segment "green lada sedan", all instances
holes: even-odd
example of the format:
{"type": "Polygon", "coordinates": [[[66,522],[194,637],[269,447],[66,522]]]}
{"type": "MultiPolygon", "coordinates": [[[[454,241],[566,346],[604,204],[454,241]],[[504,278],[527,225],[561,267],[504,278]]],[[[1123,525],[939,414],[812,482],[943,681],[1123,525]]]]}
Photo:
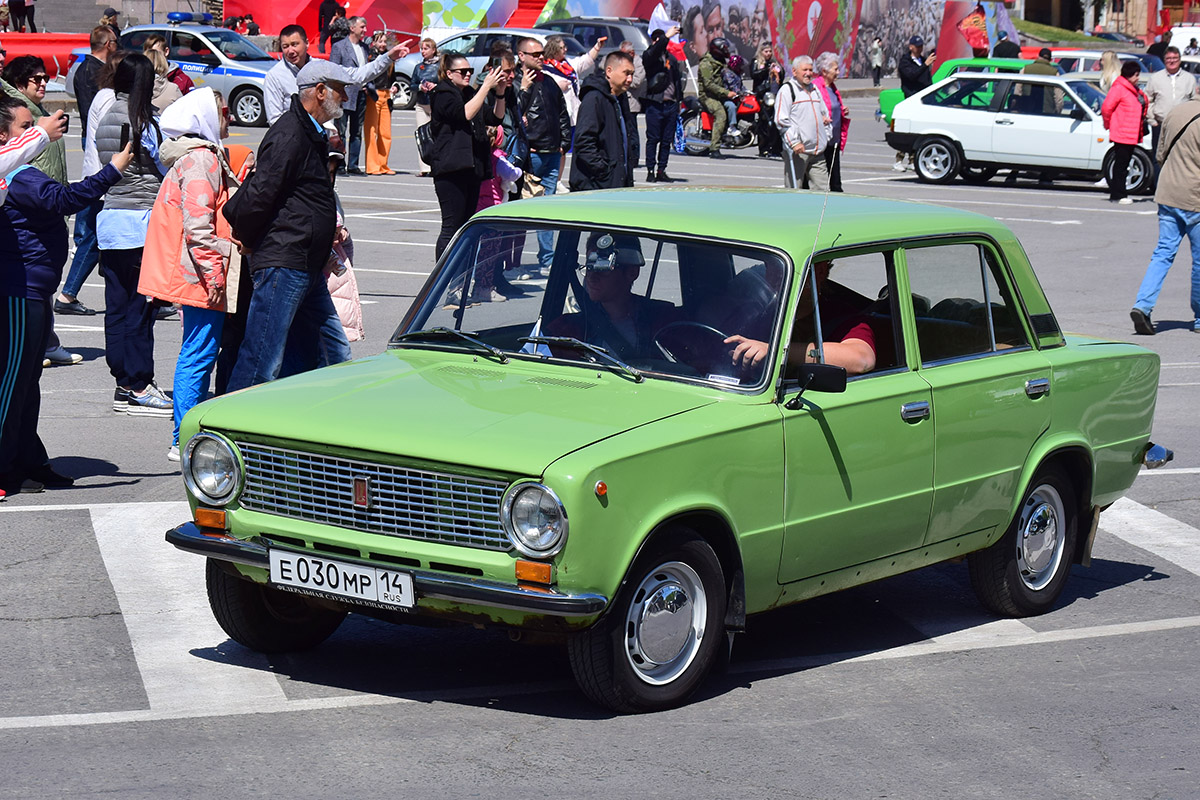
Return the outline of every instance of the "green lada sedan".
{"type": "Polygon", "coordinates": [[[182,469],[194,518],[167,533],[169,543],[207,557],[207,588],[214,614],[230,638],[265,653],[315,647],[351,612],[403,623],[436,620],[538,632],[562,638],[579,685],[591,699],[619,712],[649,711],[681,704],[730,653],[734,632],[754,633],[753,616],[791,603],[963,556],[981,603],[997,615],[1030,616],[1052,609],[1075,562],[1087,565],[1099,513],[1126,491],[1147,458],[1159,370],[1157,354],[1127,343],[1063,335],[1019,243],[1006,227],[985,216],[922,204],[797,192],[672,188],[580,193],[502,205],[478,214],[460,231],[381,354],[262,385],[203,403],[184,419],[182,469]],[[499,296],[496,281],[532,272],[517,296],[499,296]]]}

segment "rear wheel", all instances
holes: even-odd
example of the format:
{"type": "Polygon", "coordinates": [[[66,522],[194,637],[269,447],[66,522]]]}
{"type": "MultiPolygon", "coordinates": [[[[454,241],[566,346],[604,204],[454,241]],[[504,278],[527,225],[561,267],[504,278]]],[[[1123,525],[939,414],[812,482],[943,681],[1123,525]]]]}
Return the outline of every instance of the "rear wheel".
{"type": "Polygon", "coordinates": [[[415,105],[416,97],[412,89],[409,81],[402,77],[393,82],[391,87],[394,107],[398,109],[407,110],[412,109],[415,105]]]}
{"type": "Polygon", "coordinates": [[[944,184],[952,181],[959,171],[959,156],[956,148],[950,141],[940,138],[929,138],[918,143],[914,158],[915,170],[920,180],[931,183],[944,184]]]}
{"type": "MultiPolygon", "coordinates": [[[[1154,181],[1154,168],[1149,156],[1143,148],[1139,147],[1134,150],[1130,161],[1126,178],[1126,192],[1130,194],[1137,194],[1147,192],[1154,181]]],[[[1110,154],[1105,163],[1103,172],[1106,182],[1111,186],[1114,179],[1113,175],[1114,165],[1110,149],[1110,154]]]]}
{"type": "Polygon", "coordinates": [[[679,529],[665,535],[638,559],[618,596],[597,624],[569,639],[570,663],[579,686],[591,700],[619,712],[643,712],[669,708],[683,703],[709,674],[725,645],[724,624],[727,594],[721,564],[710,545],[688,529],[679,529]]]}
{"type": "Polygon", "coordinates": [[[231,638],[252,650],[265,653],[305,650],[324,642],[339,626],[347,613],[318,606],[308,598],[268,587],[234,575],[214,559],[208,559],[206,567],[206,582],[210,606],[218,623],[231,638]]]}
{"type": "Polygon", "coordinates": [[[1069,573],[1075,549],[1078,519],[1075,491],[1069,479],[1061,470],[1052,467],[1039,470],[1032,481],[1014,519],[1001,539],[987,549],[968,555],[969,573],[973,589],[982,604],[994,613],[1017,617],[1037,615],[1049,611],[1060,595],[1069,573]]]}
{"type": "Polygon", "coordinates": [[[262,92],[256,88],[245,88],[237,91],[230,101],[230,107],[236,123],[243,126],[266,126],[267,122],[262,92]]]}

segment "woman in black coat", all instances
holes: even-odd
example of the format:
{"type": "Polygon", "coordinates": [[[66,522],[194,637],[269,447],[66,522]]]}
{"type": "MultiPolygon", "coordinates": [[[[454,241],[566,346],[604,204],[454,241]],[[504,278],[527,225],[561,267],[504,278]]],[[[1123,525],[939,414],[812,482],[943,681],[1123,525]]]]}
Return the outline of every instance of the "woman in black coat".
{"type": "Polygon", "coordinates": [[[434,142],[430,166],[442,215],[442,226],[434,251],[438,259],[456,232],[477,209],[481,182],[491,176],[491,145],[486,134],[486,126],[500,125],[505,113],[504,94],[507,88],[507,78],[500,68],[489,71],[477,91],[469,86],[473,70],[464,56],[453,51],[443,54],[438,74],[439,81],[433,92],[431,107],[431,130],[434,142]],[[494,89],[498,90],[491,109],[484,104],[494,89]]]}

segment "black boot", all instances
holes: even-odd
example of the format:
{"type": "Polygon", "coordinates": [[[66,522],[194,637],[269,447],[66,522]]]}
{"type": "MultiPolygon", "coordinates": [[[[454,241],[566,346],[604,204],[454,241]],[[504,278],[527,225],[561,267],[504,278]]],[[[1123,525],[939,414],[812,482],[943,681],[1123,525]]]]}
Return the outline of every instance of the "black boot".
{"type": "Polygon", "coordinates": [[[674,179],[670,178],[665,171],[661,170],[657,173],[656,180],[658,182],[663,182],[667,183],[674,182],[674,179]]]}
{"type": "Polygon", "coordinates": [[[652,170],[648,172],[646,180],[648,183],[652,183],[656,180],[654,172],[652,170]]]}

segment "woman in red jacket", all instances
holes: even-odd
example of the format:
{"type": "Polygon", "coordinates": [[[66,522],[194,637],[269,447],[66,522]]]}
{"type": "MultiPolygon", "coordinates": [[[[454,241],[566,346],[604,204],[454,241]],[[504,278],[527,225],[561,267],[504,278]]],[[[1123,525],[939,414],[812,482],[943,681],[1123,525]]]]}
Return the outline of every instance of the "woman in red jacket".
{"type": "Polygon", "coordinates": [[[1144,134],[1148,101],[1146,96],[1137,86],[1141,68],[1137,61],[1125,61],[1121,68],[1121,77],[1115,80],[1106,96],[1101,109],[1105,128],[1109,131],[1113,154],[1112,176],[1109,181],[1110,202],[1131,205],[1132,201],[1127,195],[1126,183],[1129,164],[1135,148],[1139,146],[1144,134]]]}

